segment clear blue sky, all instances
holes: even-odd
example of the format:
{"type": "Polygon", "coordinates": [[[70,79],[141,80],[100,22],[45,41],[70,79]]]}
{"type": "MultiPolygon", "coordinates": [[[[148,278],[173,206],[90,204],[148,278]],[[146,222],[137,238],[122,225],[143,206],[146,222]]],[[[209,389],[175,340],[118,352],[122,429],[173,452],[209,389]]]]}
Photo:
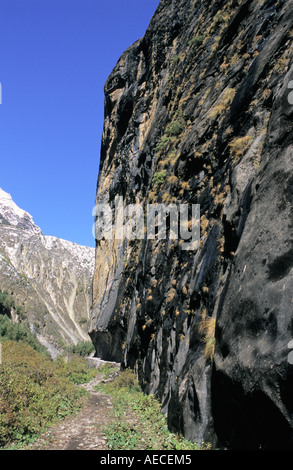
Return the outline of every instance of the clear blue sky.
{"type": "Polygon", "coordinates": [[[160,0],[113,0],[109,1],[91,0],[0,0],[0,80],[2,87],[2,103],[0,107],[0,187],[11,194],[16,204],[30,213],[45,235],[52,235],[84,245],[94,246],[92,209],[94,204],[99,165],[100,147],[104,113],[104,83],[120,56],[130,45],[143,36],[160,0]]]}

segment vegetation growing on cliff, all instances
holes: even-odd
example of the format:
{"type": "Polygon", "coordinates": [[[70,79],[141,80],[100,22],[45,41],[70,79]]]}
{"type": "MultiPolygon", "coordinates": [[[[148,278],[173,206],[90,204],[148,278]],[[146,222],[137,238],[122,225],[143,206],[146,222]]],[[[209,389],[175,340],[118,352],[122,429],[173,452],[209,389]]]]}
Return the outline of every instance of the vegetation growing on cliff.
{"type": "Polygon", "coordinates": [[[24,315],[21,306],[17,305],[13,297],[9,295],[7,291],[0,291],[0,341],[12,340],[15,341],[20,341],[31,346],[36,351],[45,353],[45,349],[39,342],[34,334],[32,334],[28,325],[26,322],[12,322],[11,319],[12,312],[15,312],[23,321],[24,315]]]}
{"type": "Polygon", "coordinates": [[[274,384],[285,379],[284,331],[278,331],[279,315],[286,320],[288,343],[291,320],[282,287],[290,285],[289,275],[283,264],[288,248],[288,228],[292,203],[292,167],[290,158],[292,142],[292,107],[288,100],[288,84],[292,79],[292,0],[226,2],[182,0],[173,5],[163,1],[144,38],[125,53],[112,73],[108,83],[126,77],[128,82],[115,93],[106,91],[105,134],[97,197],[98,201],[113,200],[114,194],[123,194],[126,200],[170,204],[198,204],[200,208],[200,248],[191,253],[183,249],[183,240],[142,240],[141,247],[135,254],[131,275],[115,268],[121,255],[115,245],[106,277],[103,269],[107,263],[104,246],[97,246],[96,282],[94,286],[96,313],[92,323],[92,336],[99,351],[109,358],[112,346],[116,357],[117,341],[112,332],[121,327],[122,362],[125,367],[135,367],[144,391],[155,392],[160,399],[173,430],[184,432],[187,437],[202,436],[218,439],[232,448],[245,444],[257,448],[284,445],[277,428],[283,428],[287,443],[292,437],[292,426],[288,427],[290,385],[281,382],[279,388],[286,391],[281,399],[274,384]],[[279,426],[264,421],[265,412],[258,416],[260,394],[251,397],[243,393],[240,409],[250,410],[250,418],[237,416],[238,410],[230,407],[240,390],[249,390],[253,379],[279,426]],[[274,259],[280,268],[280,288],[276,288],[276,278],[270,278],[268,267],[274,259]],[[123,109],[130,99],[132,112],[125,127],[123,109]],[[122,138],[116,128],[121,120],[124,131],[122,138]],[[272,350],[271,346],[276,340],[280,348],[272,350]],[[105,337],[108,333],[106,347],[100,345],[105,337]],[[270,298],[274,299],[274,309],[270,310],[270,298]],[[253,432],[249,432],[250,423],[255,423],[253,432]],[[108,292],[108,303],[105,302],[104,292],[108,292]],[[243,351],[249,355],[250,360],[244,359],[243,351]]]}
{"type": "Polygon", "coordinates": [[[17,305],[16,304],[14,298],[8,294],[8,293],[5,289],[4,291],[0,290],[0,315],[6,315],[10,316],[11,312],[11,310],[16,310],[14,311],[18,314],[22,314],[22,310],[21,306],[17,305]]]}
{"type": "Polygon", "coordinates": [[[161,412],[161,405],[153,395],[146,395],[142,392],[135,375],[131,370],[126,369],[112,381],[99,385],[98,390],[108,394],[114,398],[114,418],[104,431],[108,439],[108,448],[111,450],[194,450],[209,449],[209,445],[202,443],[194,443],[187,440],[181,436],[169,432],[166,417],[161,412]]]}

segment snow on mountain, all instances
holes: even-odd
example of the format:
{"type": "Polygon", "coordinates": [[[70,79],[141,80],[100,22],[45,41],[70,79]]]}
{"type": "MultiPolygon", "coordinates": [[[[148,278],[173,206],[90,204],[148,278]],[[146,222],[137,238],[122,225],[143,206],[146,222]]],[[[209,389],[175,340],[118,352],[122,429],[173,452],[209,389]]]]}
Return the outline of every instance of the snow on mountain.
{"type": "Polygon", "coordinates": [[[35,224],[31,215],[27,212],[16,205],[11,196],[11,195],[0,188],[0,222],[9,224],[28,231],[32,233],[38,234],[42,233],[41,229],[35,224]]]}
{"type": "Polygon", "coordinates": [[[33,330],[38,332],[38,337],[43,344],[50,344],[50,348],[61,352],[65,345],[76,344],[77,342],[89,340],[88,331],[88,323],[91,304],[91,297],[92,281],[95,259],[95,248],[83,246],[52,236],[43,235],[41,229],[35,224],[31,215],[16,205],[10,194],[0,189],[0,290],[7,290],[15,299],[17,304],[22,306],[26,316],[33,330]]]}

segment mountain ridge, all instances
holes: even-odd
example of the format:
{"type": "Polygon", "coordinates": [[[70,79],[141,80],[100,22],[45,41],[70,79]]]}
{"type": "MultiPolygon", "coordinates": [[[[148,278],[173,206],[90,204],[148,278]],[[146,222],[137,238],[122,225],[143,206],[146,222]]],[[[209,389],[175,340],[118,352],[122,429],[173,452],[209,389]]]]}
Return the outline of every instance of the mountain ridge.
{"type": "Polygon", "coordinates": [[[91,283],[94,265],[94,248],[86,247],[52,236],[45,236],[39,227],[35,224],[31,215],[17,206],[10,195],[0,190],[0,286],[2,290],[7,290],[22,307],[29,322],[31,330],[37,334],[39,341],[47,347],[55,358],[67,345],[90,340],[87,333],[87,325],[90,307],[91,283]]]}

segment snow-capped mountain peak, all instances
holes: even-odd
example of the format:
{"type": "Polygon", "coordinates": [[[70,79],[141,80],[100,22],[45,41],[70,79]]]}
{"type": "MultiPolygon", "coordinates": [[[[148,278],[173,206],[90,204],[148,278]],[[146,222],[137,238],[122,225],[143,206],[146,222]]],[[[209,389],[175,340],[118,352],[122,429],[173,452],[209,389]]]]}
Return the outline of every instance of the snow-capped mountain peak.
{"type": "Polygon", "coordinates": [[[30,232],[34,234],[42,234],[41,230],[34,222],[32,217],[29,213],[22,209],[18,207],[13,200],[10,194],[6,192],[0,188],[0,223],[4,223],[12,225],[30,232]]]}

